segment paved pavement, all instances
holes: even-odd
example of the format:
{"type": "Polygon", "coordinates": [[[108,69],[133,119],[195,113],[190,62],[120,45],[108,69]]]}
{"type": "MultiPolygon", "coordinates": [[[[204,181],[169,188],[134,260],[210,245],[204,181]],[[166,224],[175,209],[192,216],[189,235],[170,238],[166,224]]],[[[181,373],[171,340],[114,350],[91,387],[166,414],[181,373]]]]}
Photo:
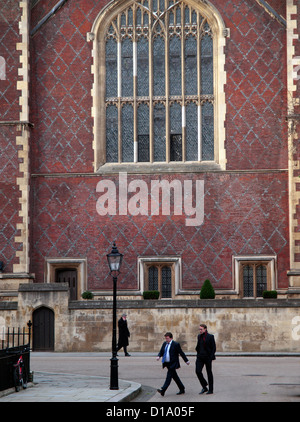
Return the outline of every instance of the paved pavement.
{"type": "Polygon", "coordinates": [[[252,355],[248,356],[234,355],[229,356],[217,355],[217,359],[213,363],[215,386],[213,395],[198,395],[201,388],[195,373],[195,355],[188,356],[191,363],[188,367],[182,360],[181,368],[178,373],[186,387],[186,391],[184,395],[177,396],[177,386],[172,382],[164,397],[160,396],[156,389],[162,387],[166,374],[166,370],[162,370],[161,363],[156,361],[156,355],[149,353],[131,353],[131,357],[119,356],[118,366],[119,384],[119,390],[110,390],[110,353],[43,353],[31,352],[31,369],[34,373],[33,383],[28,388],[17,393],[12,390],[6,395],[0,396],[0,402],[124,402],[138,403],[147,402],[155,407],[155,402],[176,403],[194,402],[200,404],[206,402],[300,402],[300,355],[277,356],[267,355],[252,355]]]}

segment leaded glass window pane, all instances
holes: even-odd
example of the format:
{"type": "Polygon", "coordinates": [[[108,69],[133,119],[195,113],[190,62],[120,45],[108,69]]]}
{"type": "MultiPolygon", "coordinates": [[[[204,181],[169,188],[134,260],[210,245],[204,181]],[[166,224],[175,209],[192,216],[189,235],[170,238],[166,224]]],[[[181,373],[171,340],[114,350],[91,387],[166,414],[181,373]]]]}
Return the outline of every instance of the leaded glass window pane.
{"type": "Polygon", "coordinates": [[[106,45],[106,96],[109,97],[116,97],[117,95],[117,45],[116,41],[112,39],[108,39],[106,45]]]}
{"type": "Polygon", "coordinates": [[[186,95],[194,95],[197,91],[197,40],[191,35],[186,38],[185,43],[185,85],[186,95]]]}
{"type": "Polygon", "coordinates": [[[181,125],[182,119],[182,109],[180,104],[178,103],[173,103],[170,108],[171,126],[171,133],[181,133],[182,129],[181,125]]]}
{"type": "Polygon", "coordinates": [[[162,268],[162,288],[161,297],[164,298],[171,298],[172,296],[172,291],[171,272],[171,268],[166,266],[162,268]]]}
{"type": "Polygon", "coordinates": [[[205,33],[201,40],[201,94],[213,94],[213,42],[211,36],[205,33]]]}
{"type": "Polygon", "coordinates": [[[127,38],[123,40],[122,45],[122,74],[121,78],[122,82],[122,96],[124,97],[128,97],[133,95],[133,45],[131,41],[127,38]]]}
{"type": "Polygon", "coordinates": [[[165,43],[163,37],[159,36],[155,38],[154,43],[153,51],[154,49],[153,58],[153,68],[154,76],[153,74],[154,86],[154,95],[159,96],[165,95],[165,43]]]}
{"type": "Polygon", "coordinates": [[[122,109],[122,162],[134,162],[134,155],[133,132],[133,108],[131,104],[125,104],[122,109]]]}
{"type": "Polygon", "coordinates": [[[182,161],[182,135],[180,134],[171,134],[170,139],[170,161],[182,161]]]}
{"type": "Polygon", "coordinates": [[[176,9],[176,24],[179,25],[181,24],[181,10],[178,6],[176,9]]]}
{"type": "Polygon", "coordinates": [[[170,145],[170,161],[182,161],[182,136],[181,134],[182,130],[181,126],[182,116],[182,109],[180,104],[174,103],[170,109],[171,126],[170,145]]]}
{"type": "Polygon", "coordinates": [[[138,135],[138,161],[141,162],[149,162],[150,160],[149,141],[149,135],[138,135]]]}
{"type": "Polygon", "coordinates": [[[214,86],[213,63],[213,33],[206,20],[192,4],[186,0],[181,2],[160,0],[138,0],[128,2],[128,6],[120,12],[108,26],[105,39],[106,93],[107,120],[106,127],[106,140],[107,162],[118,162],[118,150],[122,152],[119,161],[125,162],[142,161],[166,161],[166,138],[170,147],[170,160],[201,161],[214,160],[214,86]],[[113,102],[122,125],[117,136],[117,127],[116,110],[110,106],[113,102]],[[177,102],[186,114],[184,120],[180,113],[173,108],[177,102]],[[181,123],[186,122],[186,131],[182,133],[181,123]],[[134,142],[138,143],[138,148],[134,150],[134,142]],[[166,48],[169,53],[166,57],[166,48]],[[185,89],[183,93],[183,80],[185,89]]]}
{"type": "Polygon", "coordinates": [[[138,96],[145,96],[149,95],[149,45],[148,40],[143,37],[138,41],[137,47],[137,90],[138,96]]]}
{"type": "Polygon", "coordinates": [[[139,26],[140,28],[142,21],[142,13],[141,8],[137,8],[136,15],[136,20],[137,26],[139,26]]]}
{"type": "Polygon", "coordinates": [[[206,161],[210,161],[214,160],[214,107],[211,102],[205,101],[202,106],[202,116],[201,120],[202,124],[202,160],[206,161]]]}
{"type": "Polygon", "coordinates": [[[159,7],[160,11],[164,11],[165,9],[165,0],[159,0],[159,7]]]}
{"type": "Polygon", "coordinates": [[[254,281],[253,274],[253,266],[251,265],[247,265],[243,266],[243,283],[244,297],[253,297],[253,285],[254,281]]]}
{"type": "Polygon", "coordinates": [[[169,14],[169,25],[172,26],[174,25],[174,12],[172,9],[169,14]]]}
{"type": "Polygon", "coordinates": [[[179,37],[176,36],[171,38],[170,43],[169,67],[170,75],[169,81],[170,87],[170,95],[181,95],[181,42],[179,37]]]}
{"type": "MultiPolygon", "coordinates": [[[[144,21],[144,26],[148,27],[149,23],[149,17],[148,13],[144,13],[143,17],[144,21]]],[[[146,1],[144,1],[144,6],[147,8],[149,8],[148,2],[146,1]]]]}
{"type": "Polygon", "coordinates": [[[257,297],[262,297],[262,294],[264,290],[267,290],[267,270],[266,265],[260,265],[256,267],[256,285],[257,291],[256,293],[257,297]]]}
{"type": "Polygon", "coordinates": [[[190,21],[190,9],[187,7],[185,7],[185,12],[184,10],[185,16],[185,22],[187,25],[190,21]]]}
{"type": "Polygon", "coordinates": [[[192,13],[192,24],[194,24],[194,26],[197,22],[197,14],[195,10],[193,10],[192,13]]]}
{"type": "Polygon", "coordinates": [[[117,107],[113,105],[109,105],[106,110],[106,140],[107,138],[106,147],[106,162],[118,162],[118,112],[117,107]]]}
{"type": "Polygon", "coordinates": [[[154,109],[154,161],[165,161],[166,159],[165,126],[165,108],[163,104],[157,104],[154,109]]]}
{"type": "Polygon", "coordinates": [[[158,268],[154,266],[150,266],[148,272],[148,284],[149,290],[158,290],[158,268]]]}
{"type": "Polygon", "coordinates": [[[133,25],[133,12],[132,8],[129,8],[128,13],[128,25],[132,27],[133,25]]]}
{"type": "Polygon", "coordinates": [[[141,104],[138,109],[138,162],[150,162],[150,155],[149,132],[149,107],[145,104],[141,104]]]}
{"type": "Polygon", "coordinates": [[[186,161],[197,161],[198,159],[198,106],[194,103],[189,103],[186,108],[186,161]]]}

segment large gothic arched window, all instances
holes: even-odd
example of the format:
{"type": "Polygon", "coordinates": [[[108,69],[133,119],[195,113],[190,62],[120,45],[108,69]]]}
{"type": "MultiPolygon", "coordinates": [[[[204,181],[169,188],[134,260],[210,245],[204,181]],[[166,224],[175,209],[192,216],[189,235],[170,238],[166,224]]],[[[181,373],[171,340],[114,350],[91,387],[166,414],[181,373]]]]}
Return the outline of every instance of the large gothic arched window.
{"type": "Polygon", "coordinates": [[[118,7],[109,7],[94,39],[97,44],[97,56],[96,60],[99,98],[93,103],[99,118],[95,136],[100,140],[97,147],[99,164],[110,163],[120,163],[219,162],[218,78],[216,78],[218,38],[221,32],[213,18],[198,7],[194,1],[172,0],[141,0],[137,1],[118,1],[118,7]]]}

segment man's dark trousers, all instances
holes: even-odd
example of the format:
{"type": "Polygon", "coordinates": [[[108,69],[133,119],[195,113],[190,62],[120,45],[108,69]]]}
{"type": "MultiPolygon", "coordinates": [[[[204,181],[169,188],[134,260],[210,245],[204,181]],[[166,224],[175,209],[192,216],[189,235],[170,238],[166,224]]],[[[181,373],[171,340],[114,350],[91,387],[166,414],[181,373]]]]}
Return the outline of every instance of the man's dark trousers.
{"type": "Polygon", "coordinates": [[[169,362],[167,362],[164,364],[166,368],[167,367],[168,370],[165,382],[162,388],[163,391],[166,391],[170,384],[172,379],[173,378],[178,387],[180,391],[184,391],[185,389],[185,388],[178,375],[175,368],[171,368],[169,362]]]}
{"type": "Polygon", "coordinates": [[[197,357],[196,364],[196,373],[202,388],[206,388],[208,384],[208,390],[213,393],[213,381],[212,364],[212,360],[208,358],[202,357],[204,358],[197,357]],[[208,379],[208,383],[204,377],[202,371],[205,364],[208,379]]]}

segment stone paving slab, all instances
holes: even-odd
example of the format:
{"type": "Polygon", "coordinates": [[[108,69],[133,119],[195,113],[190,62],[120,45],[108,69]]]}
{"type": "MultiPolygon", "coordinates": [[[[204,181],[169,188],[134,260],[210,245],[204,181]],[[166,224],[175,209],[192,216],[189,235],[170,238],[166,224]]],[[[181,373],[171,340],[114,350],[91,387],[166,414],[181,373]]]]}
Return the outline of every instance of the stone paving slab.
{"type": "Polygon", "coordinates": [[[103,377],[96,377],[74,374],[52,373],[34,372],[34,382],[30,384],[27,389],[21,389],[20,392],[12,392],[0,398],[0,402],[114,402],[129,401],[135,397],[139,392],[141,388],[140,384],[123,380],[119,380],[119,390],[110,390],[109,386],[110,382],[109,378],[103,377]]]}

